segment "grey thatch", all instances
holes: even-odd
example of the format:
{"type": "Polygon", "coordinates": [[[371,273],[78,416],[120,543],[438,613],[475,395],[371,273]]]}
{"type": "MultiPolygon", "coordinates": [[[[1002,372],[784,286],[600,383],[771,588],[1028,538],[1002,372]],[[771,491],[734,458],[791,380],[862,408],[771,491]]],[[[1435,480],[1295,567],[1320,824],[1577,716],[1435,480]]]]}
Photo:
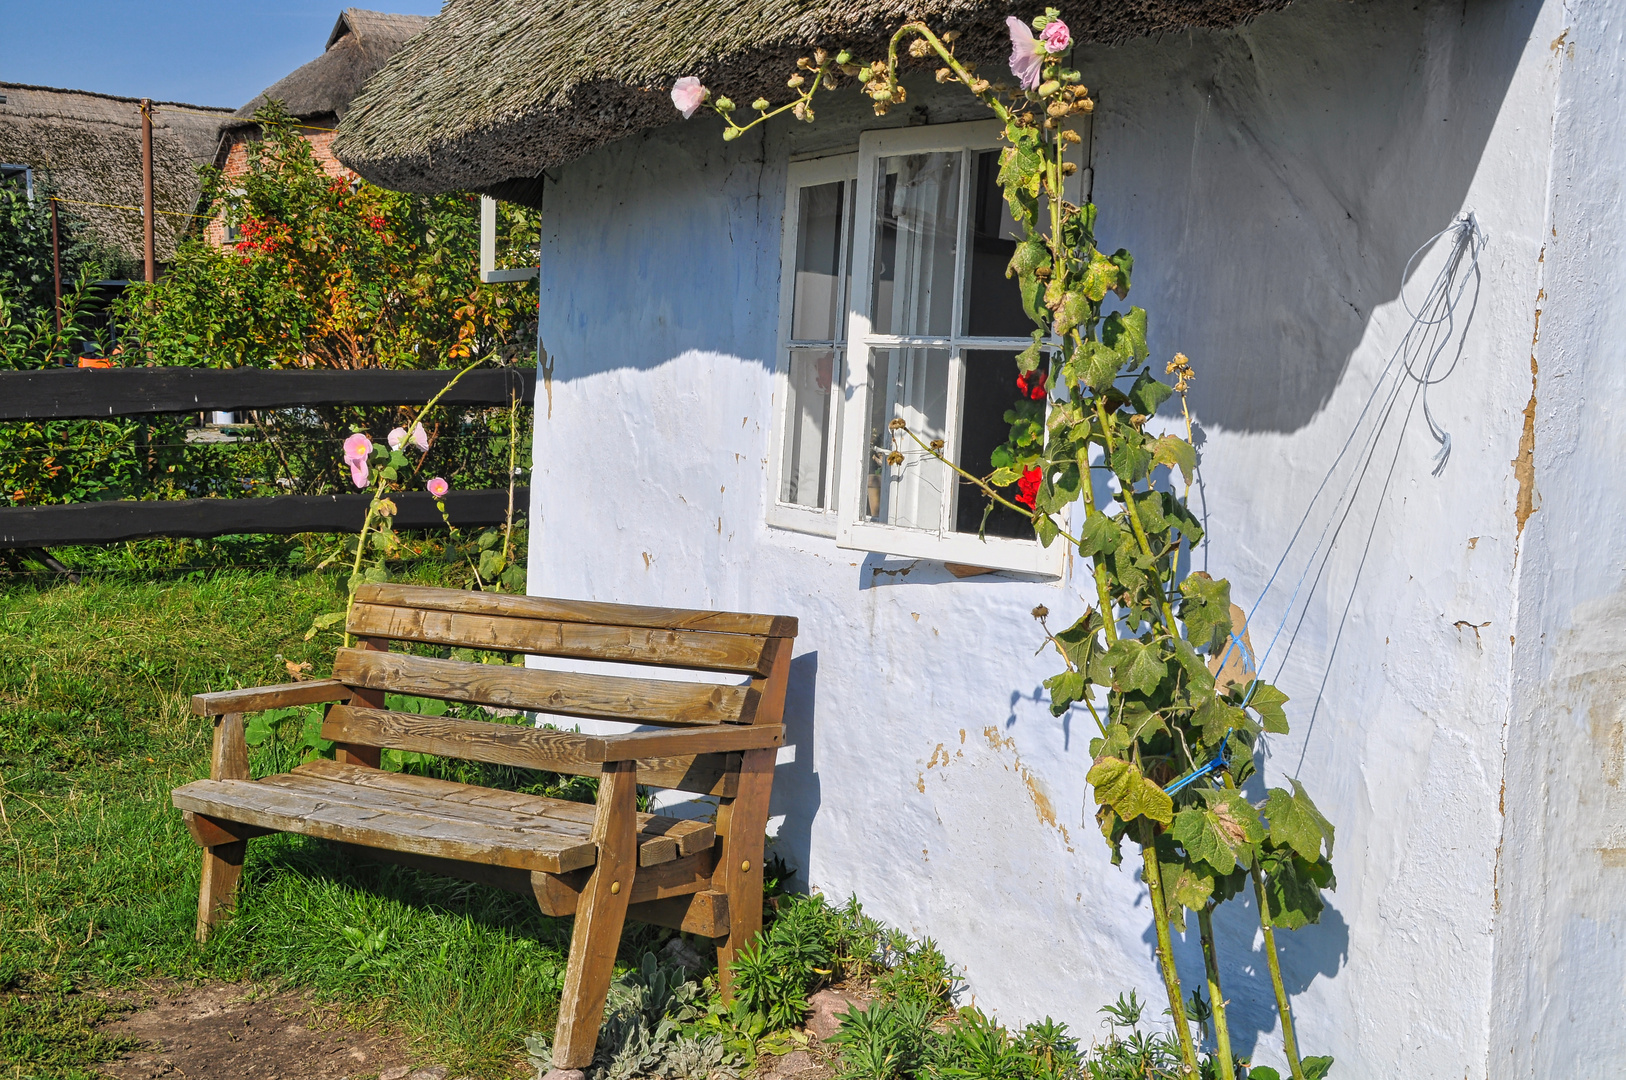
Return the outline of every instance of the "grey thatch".
{"type": "MultiPolygon", "coordinates": [[[[78,91],[0,82],[0,163],[27,165],[50,182],[53,192],[65,200],[64,210],[86,221],[92,232],[130,259],[139,260],[143,255],[141,125],[138,99],[78,91]]],[[[156,257],[163,262],[172,257],[178,240],[190,221],[200,196],[199,167],[213,160],[222,122],[231,116],[230,110],[167,102],[155,102],[153,139],[156,257]]]]}
{"type": "MultiPolygon", "coordinates": [[[[852,48],[860,56],[877,56],[898,24],[913,17],[966,35],[958,48],[964,58],[989,64],[1008,55],[1007,14],[1032,14],[1044,5],[998,0],[628,0],[602,5],[536,0],[451,0],[428,28],[399,52],[355,99],[333,145],[339,159],[369,180],[397,189],[428,193],[473,188],[522,199],[542,170],[579,156],[593,146],[676,119],[667,91],[678,76],[693,74],[747,102],[759,94],[780,101],[795,58],[816,46],[852,48]]],[[[1187,27],[1231,27],[1263,11],[1285,7],[1290,0],[1061,0],[1060,7],[1077,40],[1110,43],[1187,27]]]]}
{"type": "Polygon", "coordinates": [[[321,55],[284,77],[236,112],[243,125],[268,101],[277,99],[292,116],[311,122],[343,119],[351,101],[365,84],[397,51],[431,22],[430,16],[389,14],[348,7],[340,15],[321,55]]]}

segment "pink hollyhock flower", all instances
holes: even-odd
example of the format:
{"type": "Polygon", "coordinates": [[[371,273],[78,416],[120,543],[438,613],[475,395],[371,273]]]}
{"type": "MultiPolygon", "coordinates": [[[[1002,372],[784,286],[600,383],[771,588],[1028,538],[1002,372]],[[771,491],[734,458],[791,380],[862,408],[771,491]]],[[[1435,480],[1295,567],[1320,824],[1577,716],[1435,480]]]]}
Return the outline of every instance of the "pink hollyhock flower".
{"type": "Polygon", "coordinates": [[[1034,89],[1039,85],[1042,67],[1042,58],[1047,52],[1046,46],[1036,38],[1028,24],[1017,16],[1008,16],[1007,22],[1012,44],[1010,67],[1023,89],[1034,89]]]}
{"type": "Polygon", "coordinates": [[[432,496],[438,500],[444,497],[449,490],[449,483],[443,478],[438,476],[429,480],[427,484],[427,489],[432,496]]]}
{"type": "Polygon", "coordinates": [[[410,442],[421,452],[427,452],[429,448],[429,442],[427,434],[420,424],[414,423],[410,432],[410,442]]]}
{"type": "Polygon", "coordinates": [[[368,485],[369,473],[368,457],[374,446],[365,434],[355,433],[346,439],[343,445],[344,459],[350,470],[353,483],[357,488],[364,488],[368,485]]]}
{"type": "Polygon", "coordinates": [[[404,428],[400,427],[396,427],[389,432],[387,436],[387,443],[392,451],[399,451],[406,441],[406,432],[404,428]]]}
{"type": "Polygon", "coordinates": [[[1046,25],[1039,37],[1048,52],[1054,54],[1066,51],[1072,43],[1069,29],[1065,23],[1059,19],[1055,19],[1046,25]]]}
{"type": "Polygon", "coordinates": [[[671,97],[674,105],[681,113],[685,119],[690,119],[706,99],[708,92],[696,76],[685,76],[677,80],[671,92],[671,97]]]}

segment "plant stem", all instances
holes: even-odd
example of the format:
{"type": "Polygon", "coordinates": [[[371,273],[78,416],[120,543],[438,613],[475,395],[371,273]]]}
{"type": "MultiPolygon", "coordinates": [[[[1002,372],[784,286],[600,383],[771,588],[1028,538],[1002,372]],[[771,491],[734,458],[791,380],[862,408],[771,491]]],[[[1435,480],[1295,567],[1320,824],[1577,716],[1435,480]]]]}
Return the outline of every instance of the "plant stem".
{"type": "Polygon", "coordinates": [[[1221,1080],[1234,1080],[1235,1074],[1226,1013],[1226,1004],[1221,989],[1215,942],[1211,919],[1212,904],[1208,904],[1198,911],[1198,920],[1207,977],[1207,985],[1213,1018],[1217,1053],[1221,1080]]]}
{"type": "MultiPolygon", "coordinates": [[[[1144,555],[1153,562],[1154,570],[1160,561],[1152,552],[1143,526],[1140,520],[1130,484],[1120,479],[1121,496],[1136,539],[1144,555]]],[[[1102,426],[1102,434],[1110,460],[1113,447],[1110,424],[1104,403],[1098,395],[1094,399],[1095,410],[1102,426]]],[[[1173,614],[1164,589],[1160,587],[1159,592],[1161,612],[1164,620],[1164,627],[1171,637],[1177,637],[1178,633],[1173,614]]]]}
{"type": "Polygon", "coordinates": [[[1257,858],[1251,870],[1263,936],[1264,948],[1282,1024],[1284,1053],[1287,1058],[1293,1080],[1305,1080],[1296,1044],[1296,1036],[1288,997],[1282,978],[1271,919],[1264,889],[1262,873],[1257,858]]]}
{"type": "Polygon", "coordinates": [[[1167,903],[1162,887],[1161,871],[1155,847],[1155,838],[1150,821],[1141,818],[1139,830],[1143,856],[1143,873],[1151,900],[1157,941],[1157,952],[1170,1006],[1170,1011],[1179,1041],[1188,1080],[1199,1080],[1200,1075],[1194,1046],[1184,1007],[1183,993],[1173,955],[1167,903]]]}

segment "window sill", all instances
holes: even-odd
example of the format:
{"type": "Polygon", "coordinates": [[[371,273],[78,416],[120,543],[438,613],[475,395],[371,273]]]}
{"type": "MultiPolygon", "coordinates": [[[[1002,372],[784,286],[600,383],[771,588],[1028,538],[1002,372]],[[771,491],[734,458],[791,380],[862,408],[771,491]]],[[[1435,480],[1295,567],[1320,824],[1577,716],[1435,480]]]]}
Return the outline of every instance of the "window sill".
{"type": "Polygon", "coordinates": [[[768,527],[833,539],[837,534],[836,512],[784,503],[771,503],[766,516],[766,523],[768,527]]]}
{"type": "Polygon", "coordinates": [[[844,522],[836,533],[837,547],[902,557],[932,560],[985,571],[1005,571],[1059,580],[1065,575],[1067,564],[1067,543],[1058,539],[1047,549],[1036,541],[1023,541],[997,537],[981,538],[974,535],[958,534],[943,536],[928,532],[875,524],[844,522]]]}

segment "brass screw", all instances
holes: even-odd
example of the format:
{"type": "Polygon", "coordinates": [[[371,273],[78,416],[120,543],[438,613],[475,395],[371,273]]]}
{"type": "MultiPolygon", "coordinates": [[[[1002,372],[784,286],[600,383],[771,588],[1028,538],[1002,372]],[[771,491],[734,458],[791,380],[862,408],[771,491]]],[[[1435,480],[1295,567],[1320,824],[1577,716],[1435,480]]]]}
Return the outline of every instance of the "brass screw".
{"type": "Polygon", "coordinates": [[[610,890],[610,894],[618,894],[621,889],[621,884],[618,880],[611,883],[610,890]]]}
{"type": "Polygon", "coordinates": [[[751,867],[750,861],[743,861],[741,865],[742,872],[749,872],[751,867]]]}

